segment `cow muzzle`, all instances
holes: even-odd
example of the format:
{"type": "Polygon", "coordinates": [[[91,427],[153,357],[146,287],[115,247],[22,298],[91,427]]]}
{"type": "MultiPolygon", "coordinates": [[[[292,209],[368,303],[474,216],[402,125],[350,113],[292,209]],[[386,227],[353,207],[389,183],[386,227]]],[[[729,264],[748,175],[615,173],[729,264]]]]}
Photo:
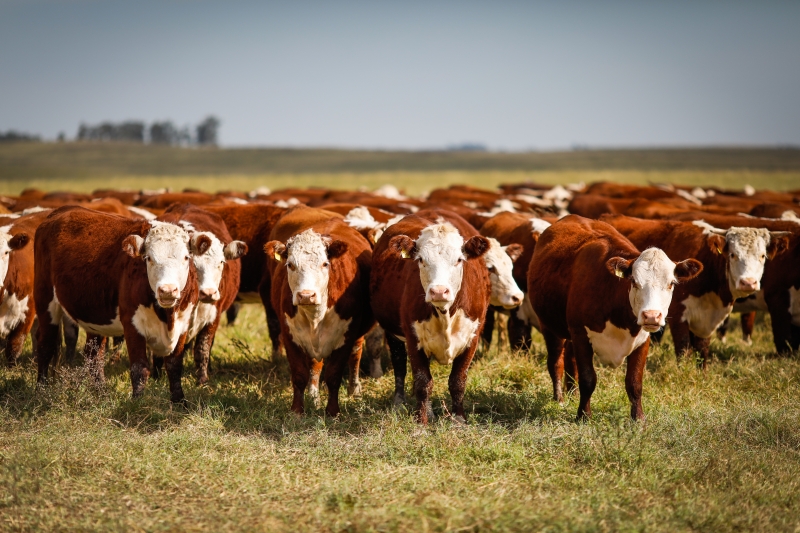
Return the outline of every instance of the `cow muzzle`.
{"type": "Polygon", "coordinates": [[[173,285],[163,285],[158,287],[157,292],[157,303],[163,308],[170,308],[176,305],[180,296],[180,292],[177,286],[173,285]]]}
{"type": "Polygon", "coordinates": [[[754,292],[759,290],[759,280],[752,278],[740,278],[737,284],[737,290],[744,292],[754,292]]]}
{"type": "Polygon", "coordinates": [[[524,296],[521,292],[517,295],[518,294],[511,295],[504,299],[502,306],[506,309],[512,309],[518,307],[522,303],[524,296]]]}
{"type": "Polygon", "coordinates": [[[655,332],[663,326],[663,315],[661,311],[642,311],[640,319],[640,324],[642,328],[649,332],[655,332]]]}
{"type": "Polygon", "coordinates": [[[212,303],[218,301],[220,298],[220,294],[218,289],[214,288],[203,288],[205,289],[200,289],[199,293],[200,301],[204,303],[212,303]]]}
{"type": "Polygon", "coordinates": [[[318,305],[318,297],[316,292],[311,290],[301,290],[296,293],[296,297],[297,305],[318,305]]]}
{"type": "Polygon", "coordinates": [[[436,306],[441,306],[446,304],[450,302],[452,298],[450,289],[444,286],[440,285],[431,286],[428,290],[427,301],[436,306]]]}

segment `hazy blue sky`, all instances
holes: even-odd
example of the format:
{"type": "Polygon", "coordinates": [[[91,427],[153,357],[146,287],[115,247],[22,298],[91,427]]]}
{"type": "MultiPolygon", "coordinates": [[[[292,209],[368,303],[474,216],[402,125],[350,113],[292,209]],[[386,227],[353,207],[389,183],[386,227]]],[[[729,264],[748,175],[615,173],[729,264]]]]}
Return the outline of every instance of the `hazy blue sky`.
{"type": "Polygon", "coordinates": [[[224,145],[252,145],[423,148],[473,141],[499,149],[554,148],[578,143],[597,146],[765,144],[800,144],[800,1],[641,1],[590,2],[350,1],[346,0],[271,2],[176,0],[145,1],[0,0],[0,130],[13,128],[54,138],[60,130],[73,137],[80,122],[171,119],[180,125],[195,123],[211,112],[222,119],[221,138],[224,145]]]}

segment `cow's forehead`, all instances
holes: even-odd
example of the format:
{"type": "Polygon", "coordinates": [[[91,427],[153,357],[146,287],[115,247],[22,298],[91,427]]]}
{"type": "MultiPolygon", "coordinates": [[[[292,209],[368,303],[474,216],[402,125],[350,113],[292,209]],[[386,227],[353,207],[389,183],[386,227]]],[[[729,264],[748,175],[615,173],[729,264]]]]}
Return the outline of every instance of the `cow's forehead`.
{"type": "Polygon", "coordinates": [[[145,238],[145,246],[147,250],[158,251],[172,249],[177,246],[182,250],[188,249],[189,235],[185,230],[178,226],[173,224],[156,221],[151,221],[149,230],[145,238]]]}
{"type": "Polygon", "coordinates": [[[288,255],[293,257],[308,256],[318,257],[327,255],[327,242],[326,238],[311,229],[309,229],[293,237],[287,241],[287,245],[288,255]]]}
{"type": "Polygon", "coordinates": [[[749,228],[731,227],[726,234],[726,240],[730,248],[743,252],[756,252],[765,250],[770,240],[770,236],[769,231],[763,228],[749,228]]]}
{"type": "Polygon", "coordinates": [[[13,237],[10,233],[11,225],[8,225],[0,227],[0,247],[8,247],[8,241],[13,237]]]}
{"type": "Polygon", "coordinates": [[[634,262],[632,266],[632,275],[639,285],[650,284],[665,285],[675,279],[674,271],[676,266],[663,251],[657,248],[649,248],[642,252],[640,256],[634,262]]]}
{"type": "Polygon", "coordinates": [[[416,242],[417,254],[421,256],[433,259],[437,256],[449,257],[459,253],[460,256],[464,240],[461,236],[456,228],[451,224],[446,222],[428,226],[422,230],[416,242]]]}
{"type": "Polygon", "coordinates": [[[540,233],[544,232],[551,224],[543,219],[535,218],[531,218],[530,221],[532,231],[540,233]]]}
{"type": "Polygon", "coordinates": [[[511,264],[511,259],[507,254],[500,243],[496,239],[489,237],[487,239],[490,245],[489,248],[483,257],[487,265],[502,265],[506,263],[511,264]]]}

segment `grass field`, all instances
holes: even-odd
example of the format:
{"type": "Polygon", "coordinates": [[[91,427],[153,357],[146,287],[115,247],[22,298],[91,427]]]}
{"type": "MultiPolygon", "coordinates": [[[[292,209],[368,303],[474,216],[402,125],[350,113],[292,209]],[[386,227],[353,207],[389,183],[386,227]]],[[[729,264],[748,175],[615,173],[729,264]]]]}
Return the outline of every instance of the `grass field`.
{"type": "Polygon", "coordinates": [[[465,427],[447,420],[446,369],[435,365],[434,405],[440,420],[423,430],[406,413],[391,411],[392,373],[378,380],[364,379],[364,397],[344,400],[342,414],[334,421],[308,402],[306,417],[289,415],[290,388],[286,361],[268,353],[262,309],[249,305],[235,326],[222,328],[214,351],[212,384],[199,388],[185,379],[188,408],[172,407],[165,382],[150,382],[142,399],[131,400],[126,356],[107,366],[108,388],[95,391],[82,368],[62,368],[55,383],[40,391],[35,387],[35,368],[28,349],[19,369],[0,371],[0,531],[88,530],[213,531],[796,531],[800,521],[800,413],[796,406],[800,366],[797,360],[775,358],[766,324],[758,324],[752,348],[734,340],[712,344],[717,360],[705,374],[690,363],[677,365],[670,346],[654,348],[648,361],[644,400],[647,423],[630,423],[622,369],[600,369],[592,422],[575,424],[576,397],[561,406],[551,401],[541,337],[529,355],[494,348],[471,368],[465,404],[471,418],[465,427]]]}

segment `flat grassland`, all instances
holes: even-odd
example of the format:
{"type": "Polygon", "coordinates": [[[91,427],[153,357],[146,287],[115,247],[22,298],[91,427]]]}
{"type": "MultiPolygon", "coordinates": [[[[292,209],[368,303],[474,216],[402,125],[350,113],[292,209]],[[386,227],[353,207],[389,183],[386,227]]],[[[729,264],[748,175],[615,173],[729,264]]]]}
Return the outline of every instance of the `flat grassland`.
{"type": "MultiPolygon", "coordinates": [[[[60,367],[53,383],[38,389],[29,341],[18,368],[0,368],[0,530],[273,531],[797,531],[800,524],[800,361],[775,356],[768,319],[759,317],[752,346],[743,345],[734,323],[726,344],[713,340],[715,361],[705,373],[688,360],[677,365],[669,336],[651,350],[644,382],[645,424],[630,423],[623,369],[599,369],[591,422],[574,423],[578,400],[571,396],[563,406],[553,402],[540,335],[530,353],[512,353],[495,343],[471,368],[465,402],[470,421],[462,426],[448,420],[447,369],[434,364],[434,404],[439,420],[421,429],[406,411],[391,410],[392,373],[378,380],[363,379],[364,396],[349,400],[342,388],[342,414],[334,421],[307,401],[305,417],[288,414],[291,396],[287,362],[269,352],[263,308],[245,305],[235,325],[221,327],[213,350],[211,383],[204,387],[193,385],[191,356],[186,358],[184,386],[189,407],[171,406],[165,380],[149,382],[142,399],[131,400],[126,351],[106,365],[107,386],[96,390],[83,367],[60,367]]],[[[287,182],[314,175],[320,184],[338,185],[330,179],[349,175],[345,187],[391,182],[417,192],[452,181],[481,185],[546,176],[554,182],[586,180],[588,176],[629,176],[636,183],[658,174],[665,180],[684,175],[688,183],[709,184],[723,175],[764,188],[799,188],[800,169],[659,170],[415,171],[285,174],[287,182]]],[[[68,175],[41,178],[53,189],[92,189],[104,178],[68,175]]],[[[227,184],[199,188],[246,188],[227,179],[208,177],[227,184]]],[[[186,175],[149,178],[179,184],[186,175]]],[[[265,174],[247,175],[242,183],[257,183],[265,174]]]]}

